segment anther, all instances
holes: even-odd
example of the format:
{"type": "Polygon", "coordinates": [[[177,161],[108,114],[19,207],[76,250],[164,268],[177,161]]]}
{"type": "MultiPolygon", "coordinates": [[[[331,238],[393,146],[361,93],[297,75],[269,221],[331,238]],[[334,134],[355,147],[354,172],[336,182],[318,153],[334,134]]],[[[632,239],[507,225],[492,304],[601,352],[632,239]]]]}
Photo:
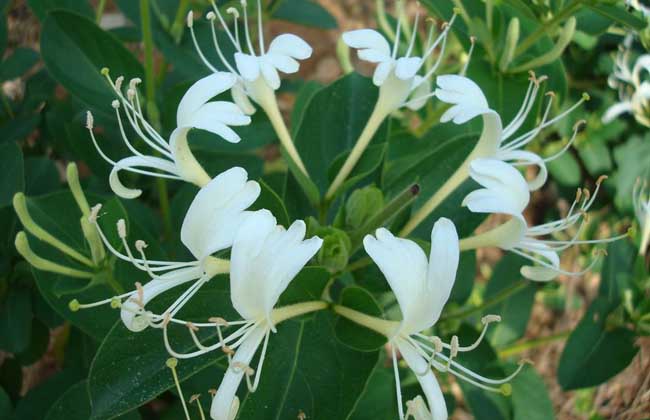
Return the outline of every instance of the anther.
{"type": "Polygon", "coordinates": [[[100,209],[101,211],[102,205],[103,204],[97,204],[91,208],[91,210],[90,214],[88,218],[90,223],[96,223],[98,216],[100,209]]]}
{"type": "Polygon", "coordinates": [[[555,98],[556,97],[556,93],[554,91],[550,91],[546,93],[545,96],[547,96],[551,98],[555,98]]]}
{"type": "Polygon", "coordinates": [[[227,13],[232,15],[235,18],[233,19],[238,19],[240,16],[239,11],[235,8],[233,7],[229,7],[226,11],[227,13]]]}
{"type": "Polygon", "coordinates": [[[142,79],[135,77],[137,78],[132,78],[129,83],[130,90],[131,89],[136,89],[138,85],[142,83],[142,79]]]}
{"type": "Polygon", "coordinates": [[[144,252],[142,251],[148,247],[148,246],[146,242],[142,240],[136,240],[135,245],[136,250],[140,251],[138,252],[144,252]]]}
{"type": "Polygon", "coordinates": [[[454,335],[451,340],[450,345],[450,359],[456,357],[458,353],[459,345],[459,341],[458,336],[454,335]]]}
{"type": "Polygon", "coordinates": [[[471,37],[470,35],[470,42],[471,44],[475,44],[476,40],[476,37],[472,35],[471,37]]]}
{"type": "Polygon", "coordinates": [[[101,69],[100,73],[104,76],[108,76],[110,72],[109,68],[107,67],[105,67],[101,69]]]}
{"type": "Polygon", "coordinates": [[[503,384],[502,384],[499,389],[502,395],[506,396],[510,396],[512,393],[512,388],[511,384],[507,383],[503,384]]]}
{"type": "Polygon", "coordinates": [[[607,179],[608,179],[608,176],[606,175],[602,175],[597,179],[596,184],[599,185],[607,179]]]}
{"type": "Polygon", "coordinates": [[[584,92],[582,95],[582,99],[585,101],[589,101],[590,99],[590,95],[588,93],[584,92]]]}
{"type": "Polygon", "coordinates": [[[74,299],[69,302],[68,306],[70,310],[70,311],[75,312],[79,311],[81,308],[81,306],[78,300],[76,299],[74,299]]]}
{"type": "Polygon", "coordinates": [[[583,119],[578,121],[574,124],[573,129],[574,131],[578,131],[579,129],[587,124],[587,121],[583,119]]]}
{"type": "Polygon", "coordinates": [[[499,315],[491,314],[490,314],[483,317],[482,317],[481,321],[483,325],[486,325],[490,323],[497,322],[501,322],[501,318],[499,315]]]}
{"type": "Polygon", "coordinates": [[[121,306],[121,300],[117,298],[112,298],[110,304],[111,308],[115,309],[119,309],[121,306]]]}
{"type": "Polygon", "coordinates": [[[215,389],[208,389],[208,391],[207,391],[212,397],[216,396],[217,392],[217,390],[215,389]]]}
{"type": "Polygon", "coordinates": [[[217,325],[220,326],[228,327],[229,323],[223,318],[219,317],[212,317],[208,319],[208,321],[217,325]]]}
{"type": "Polygon", "coordinates": [[[441,353],[443,350],[443,343],[441,339],[439,337],[435,336],[431,338],[431,340],[434,346],[434,348],[437,353],[441,353]]]}
{"type": "MultiPolygon", "coordinates": [[[[137,304],[142,308],[144,308],[144,290],[141,283],[137,282],[135,284],[137,295],[136,305],[137,304]]],[[[168,323],[170,317],[169,313],[166,313],[166,320],[168,323]]]]}
{"type": "Polygon", "coordinates": [[[117,231],[120,238],[122,239],[126,238],[127,234],[125,220],[123,219],[119,219],[117,223],[117,231]]]}
{"type": "Polygon", "coordinates": [[[111,106],[115,109],[119,109],[120,105],[120,102],[117,100],[113,100],[111,106]]]}
{"type": "Polygon", "coordinates": [[[176,368],[178,364],[178,360],[175,358],[168,358],[166,362],[166,366],[171,369],[175,369],[176,368]]]}
{"type": "Polygon", "coordinates": [[[121,91],[122,84],[124,80],[124,76],[119,76],[115,81],[115,89],[119,91],[120,89],[121,91]]]}
{"type": "Polygon", "coordinates": [[[212,11],[211,11],[207,13],[206,18],[207,20],[212,21],[216,19],[217,18],[216,14],[212,11]]]}
{"type": "Polygon", "coordinates": [[[193,11],[190,10],[187,15],[186,23],[189,29],[193,27],[194,18],[193,20],[193,11]]]}
{"type": "Polygon", "coordinates": [[[133,88],[129,88],[127,91],[127,98],[131,101],[133,100],[136,94],[136,90],[133,88]]]}
{"type": "Polygon", "coordinates": [[[191,322],[187,321],[189,322],[186,322],[186,327],[192,331],[196,332],[200,330],[199,329],[196,325],[191,322]]]}
{"type": "Polygon", "coordinates": [[[93,130],[94,124],[94,118],[91,112],[89,111],[87,111],[86,118],[86,128],[89,130],[93,130]]]}
{"type": "Polygon", "coordinates": [[[189,403],[194,403],[194,402],[199,400],[200,398],[200,394],[195,394],[191,396],[189,400],[189,403]]]}
{"type": "Polygon", "coordinates": [[[222,349],[223,353],[227,354],[225,355],[230,355],[230,356],[234,354],[235,353],[233,349],[230,347],[226,345],[223,345],[221,349],[222,349]]]}

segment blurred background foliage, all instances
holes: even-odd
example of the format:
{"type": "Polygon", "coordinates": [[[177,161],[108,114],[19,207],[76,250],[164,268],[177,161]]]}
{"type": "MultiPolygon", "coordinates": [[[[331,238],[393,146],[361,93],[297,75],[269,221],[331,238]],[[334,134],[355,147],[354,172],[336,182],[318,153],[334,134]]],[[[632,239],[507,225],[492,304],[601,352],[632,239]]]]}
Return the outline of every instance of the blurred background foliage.
{"type": "MultiPolygon", "coordinates": [[[[0,419],[81,419],[92,418],[175,419],[183,415],[161,352],[145,363],[159,363],[147,388],[127,375],[143,367],[139,356],[160,339],[143,333],[141,345],[123,354],[115,349],[129,337],[114,325],[117,315],[109,309],[73,314],[66,309],[73,296],[87,301],[130,286],[136,277],[129,265],[112,262],[109,270],[100,266],[91,282],[34,270],[15,252],[14,239],[21,225],[11,204],[15,193],[22,192],[34,221],[75,248],[87,252],[79,222],[80,213],[66,185],[65,165],[76,161],[88,200],[104,203],[112,220],[127,218],[133,237],[148,238],[152,256],[188,257],[178,238],[179,226],[196,188],[178,183],[161,184],[146,178],[136,180],[145,192],[141,200],[124,201],[113,198],[106,179],[111,168],[98,156],[84,127],[86,110],[94,112],[98,138],[109,157],[126,155],[110,103],[114,96],[99,70],[109,66],[113,75],[144,78],[148,115],[166,136],[174,127],[177,102],[191,83],[207,74],[184,27],[187,10],[206,11],[210,3],[200,0],[14,0],[0,0],[1,96],[0,123],[0,419]],[[143,51],[142,3],[148,6],[154,50],[154,77],[147,77],[143,51]]],[[[488,419],[611,418],[638,419],[650,412],[649,360],[650,306],[647,258],[638,253],[639,228],[630,237],[608,246],[609,256],[587,276],[542,285],[523,282],[519,273],[523,260],[491,250],[463,253],[457,282],[439,326],[441,336],[459,335],[464,343],[475,337],[478,319],[488,313],[498,313],[504,319],[477,350],[460,360],[483,374],[502,376],[523,356],[536,362],[515,379],[511,397],[494,396],[440,375],[453,417],[488,419]]],[[[454,7],[461,11],[442,72],[458,72],[473,41],[476,47],[467,75],[481,85],[494,108],[510,121],[526,93],[528,70],[550,77],[544,88],[557,96],[554,112],[565,109],[587,92],[593,99],[531,145],[543,156],[558,151],[578,120],[588,121],[571,150],[549,165],[552,181],[535,196],[527,217],[536,223],[552,220],[569,207],[577,188],[591,188],[602,174],[608,177],[584,235],[621,233],[635,225],[631,194],[637,178],[650,176],[650,132],[628,115],[604,125],[601,118],[607,108],[619,100],[608,84],[615,55],[628,32],[636,34],[631,46],[633,57],[646,53],[648,19],[619,0],[422,0],[421,8],[440,22],[450,18],[454,7]]],[[[250,178],[264,181],[263,206],[271,208],[280,220],[308,218],[310,233],[324,235],[329,246],[317,258],[331,273],[309,272],[308,276],[335,276],[334,298],[370,313],[396,315],[399,311],[376,267],[364,267],[355,234],[366,219],[416,181],[422,190],[410,209],[417,209],[467,154],[481,125],[475,122],[461,127],[437,124],[443,108],[433,100],[423,111],[397,114],[372,145],[343,202],[324,217],[307,205],[298,181],[288,173],[267,117],[259,111],[250,126],[240,128],[241,144],[222,143],[202,132],[192,132],[192,148],[211,174],[236,165],[246,168],[250,178]]],[[[297,77],[283,83],[279,103],[291,125],[298,148],[320,190],[326,187],[369,115],[377,91],[367,79],[350,73],[353,65],[366,75],[370,71],[336,44],[342,30],[377,25],[390,38],[392,2],[365,0],[266,0],[263,8],[271,33],[298,32],[316,51],[297,77]]],[[[310,321],[338,338],[312,336],[310,341],[339,354],[359,385],[352,401],[340,401],[332,413],[356,420],[395,418],[394,384],[381,339],[339,319],[321,315],[310,321]]],[[[185,396],[200,392],[205,407],[225,363],[217,358],[183,366],[185,396]]],[[[458,207],[471,184],[466,182],[414,234],[426,240],[432,219],[450,215],[465,235],[485,221],[458,207]]],[[[227,293],[217,285],[201,295],[193,310],[228,305],[227,293]]],[[[263,402],[276,396],[272,381],[261,385],[259,405],[245,407],[243,418],[261,418],[263,402]]],[[[30,245],[38,255],[75,266],[70,258],[31,237],[30,245]]],[[[566,267],[582,267],[592,258],[586,246],[567,253],[566,267]]],[[[198,42],[212,54],[210,28],[204,20],[195,21],[198,42]]],[[[412,375],[402,382],[406,397],[417,394],[417,383],[412,375]]],[[[300,352],[307,358],[319,351],[306,345],[300,352]]],[[[289,344],[295,332],[288,327],[284,336],[289,344]]],[[[287,418],[298,418],[299,412],[286,409],[287,418]]],[[[313,418],[328,418],[325,409],[313,418]]],[[[393,223],[404,223],[402,214],[393,223]]]]}

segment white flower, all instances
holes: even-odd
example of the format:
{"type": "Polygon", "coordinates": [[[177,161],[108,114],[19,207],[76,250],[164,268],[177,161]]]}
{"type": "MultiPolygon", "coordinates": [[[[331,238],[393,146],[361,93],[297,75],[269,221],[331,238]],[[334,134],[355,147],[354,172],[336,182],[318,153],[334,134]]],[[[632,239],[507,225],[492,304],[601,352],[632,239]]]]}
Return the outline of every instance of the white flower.
{"type": "MultiPolygon", "coordinates": [[[[431,96],[430,80],[438,68],[443,57],[449,30],[455,19],[455,13],[449,23],[444,25],[442,33],[433,42],[433,25],[430,30],[428,40],[422,57],[413,55],[418,29],[419,13],[417,13],[407,49],[403,57],[398,57],[400,43],[402,19],[398,18],[394,44],[392,48],[382,34],[372,29],[363,29],[350,31],[343,34],[343,40],[349,47],[358,49],[358,56],[362,60],[377,64],[373,77],[373,83],[380,88],[380,97],[378,103],[384,107],[388,113],[405,106],[413,110],[417,110],[423,107],[431,96]],[[441,50],[435,63],[422,75],[418,75],[427,60],[441,43],[441,50]]],[[[399,14],[403,14],[403,10],[399,10],[399,14]]]]}
{"type": "Polygon", "coordinates": [[[574,141],[581,122],[575,126],[573,136],[565,146],[557,154],[543,159],[535,153],[523,150],[525,146],[536,138],[543,130],[566,116],[589,98],[585,93],[580,101],[559,115],[549,120],[548,117],[554,95],[549,93],[550,99],[540,124],[535,128],[514,138],[513,135],[519,130],[526,120],[535,103],[540,84],[546,77],[536,78],[531,72],[531,81],[522,105],[520,109],[512,121],[504,128],[500,115],[489,107],[487,100],[479,86],[468,78],[456,75],[444,75],[437,78],[438,89],[434,93],[439,100],[453,105],[441,116],[441,122],[452,121],[457,124],[463,124],[479,115],[483,117],[483,129],[476,147],[470,156],[472,160],[478,158],[489,158],[501,160],[517,167],[538,166],[538,176],[528,182],[528,186],[531,191],[537,190],[544,185],[548,176],[546,163],[555,159],[567,150],[574,141]]]}
{"type": "MultiPolygon", "coordinates": [[[[453,337],[450,344],[443,343],[438,337],[429,337],[421,333],[435,325],[450,294],[454,283],[459,261],[459,241],[455,227],[450,220],[442,218],[435,223],[431,235],[431,251],[428,262],[423,250],[413,241],[394,237],[387,229],[377,229],[375,237],[369,235],[364,238],[364,247],[386,278],[397,299],[402,315],[402,320],[397,327],[383,333],[389,337],[397,385],[397,394],[400,420],[405,418],[399,382],[396,351],[397,349],[408,365],[416,374],[428,402],[429,412],[421,399],[410,403],[408,413],[417,419],[427,414],[429,419],[446,419],[448,415],[443,395],[431,367],[443,372],[448,372],[486,390],[501,392],[495,385],[506,384],[518,371],[504,380],[494,380],[482,377],[454,361],[458,352],[470,351],[478,345],[485,333],[485,327],[477,342],[467,347],[459,347],[457,336],[453,337]],[[444,349],[449,350],[449,356],[443,353],[444,349]]],[[[495,316],[487,316],[482,321],[486,328],[489,323],[500,320],[495,316]]]]}
{"type": "MultiPolygon", "coordinates": [[[[608,79],[608,83],[611,88],[618,90],[619,98],[619,102],[608,108],[602,118],[603,123],[608,123],[625,113],[632,114],[640,124],[650,127],[650,82],[641,79],[643,71],[650,72],[650,55],[645,54],[638,57],[632,69],[629,62],[630,52],[627,47],[621,47],[615,58],[614,70],[608,79]]],[[[627,37],[625,42],[628,43],[627,37]]]]}
{"type": "Polygon", "coordinates": [[[234,240],[232,249],[230,278],[231,288],[231,299],[234,307],[246,322],[250,331],[242,341],[230,364],[211,406],[211,418],[217,420],[229,420],[236,415],[239,402],[236,392],[244,375],[249,379],[252,374],[249,365],[260,344],[265,340],[254,383],[247,382],[252,392],[257,386],[270,333],[275,330],[276,320],[272,311],[282,293],[291,281],[320,248],[323,241],[316,236],[304,241],[306,227],[303,221],[296,221],[287,230],[276,224],[276,219],[266,209],[251,214],[241,226],[234,240]]]}
{"type": "Polygon", "coordinates": [[[151,277],[150,281],[143,285],[136,283],[136,290],[99,302],[82,305],[75,301],[71,306],[73,310],[92,307],[108,303],[115,307],[121,307],[121,317],[125,326],[132,331],[141,331],[150,326],[160,327],[167,318],[177,322],[173,317],[197,291],[215,275],[228,272],[229,262],[210,256],[233,245],[238,228],[252,212],[246,210],[258,197],[261,191],[258,182],[247,180],[247,174],[244,169],[235,167],[217,176],[198,192],[190,206],[181,227],[181,240],[194,256],[195,261],[185,262],[155,261],[147,259],[145,255],[146,244],[142,241],[137,241],[135,246],[141,258],[135,258],[127,241],[126,226],[124,220],[118,221],[117,230],[126,254],[121,253],[113,247],[97,224],[97,217],[102,205],[94,206],[90,221],[95,223],[105,245],[117,258],[128,261],[151,277]],[[194,282],[161,316],[146,310],[146,305],[162,293],[188,282],[194,282]]]}
{"type": "MultiPolygon", "coordinates": [[[[560,253],[573,245],[605,243],[615,241],[627,236],[627,234],[604,239],[590,240],[584,240],[578,239],[583,231],[587,217],[587,212],[594,202],[602,182],[607,177],[601,177],[597,182],[596,188],[593,194],[586,190],[579,190],[576,198],[569,210],[567,216],[561,219],[530,227],[522,215],[509,213],[512,208],[505,196],[509,193],[505,192],[498,195],[503,201],[495,200],[489,203],[494,205],[485,211],[491,213],[501,213],[515,216],[510,220],[489,231],[476,236],[463,239],[460,244],[462,250],[474,249],[479,247],[496,246],[505,251],[512,252],[535,264],[521,267],[521,274],[526,278],[536,281],[549,281],[561,274],[572,276],[582,275],[592,268],[599,259],[595,257],[587,268],[579,272],[572,272],[561,269],[560,264],[560,253]],[[563,237],[555,240],[554,237],[563,237]],[[576,232],[570,233],[571,229],[576,232]]],[[[598,258],[603,254],[597,253],[598,258]]]]}
{"type": "Polygon", "coordinates": [[[642,4],[640,0],[625,0],[625,2],[626,6],[630,7],[642,13],[644,16],[649,17],[650,15],[650,9],[649,7],[642,4]]]}
{"type": "MultiPolygon", "coordinates": [[[[290,74],[298,72],[300,66],[298,60],[308,59],[312,54],[312,49],[302,38],[292,34],[282,34],[275,38],[270,44],[267,51],[265,46],[261,5],[260,0],[258,0],[258,29],[259,51],[256,51],[251,39],[247,13],[247,0],[241,0],[244,25],[245,43],[240,39],[238,25],[240,15],[238,10],[232,7],[226,11],[233,16],[235,26],[234,31],[231,31],[214,1],[211,0],[213,11],[209,12],[206,17],[211,23],[214,47],[223,65],[233,74],[237,76],[238,83],[233,86],[232,92],[234,101],[248,113],[252,114],[255,110],[248,98],[249,97],[264,107],[264,102],[270,100],[271,94],[280,87],[281,83],[279,72],[290,74]],[[234,55],[234,66],[224,54],[217,37],[215,27],[217,19],[236,51],[234,55]]],[[[193,30],[193,13],[189,12],[187,22],[191,32],[195,47],[204,64],[214,72],[218,72],[217,68],[208,61],[200,48],[193,30]]]]}
{"type": "Polygon", "coordinates": [[[140,79],[131,79],[125,96],[122,91],[123,77],[119,77],[113,82],[105,69],[104,73],[118,97],[113,103],[123,141],[133,155],[116,161],[108,157],[99,146],[93,132],[93,115],[88,111],[87,118],[87,126],[94,144],[102,157],[113,166],[109,179],[112,190],[121,197],[130,199],[138,197],[143,191],[124,186],[118,176],[121,170],[152,176],[186,181],[201,187],[208,183],[211,179],[195,158],[188,145],[187,134],[193,127],[209,131],[233,143],[240,142],[240,137],[228,126],[240,126],[249,124],[251,120],[234,103],[219,101],[208,102],[210,99],[231,88],[237,79],[227,73],[216,73],[198,81],[186,92],[177,109],[177,126],[167,142],[144,118],[137,89],[140,79]],[[130,125],[137,135],[152,151],[161,155],[161,157],[141,153],[129,140],[124,128],[120,109],[121,107],[130,125]]]}
{"type": "Polygon", "coordinates": [[[641,255],[645,255],[646,250],[650,241],[650,195],[648,191],[648,185],[647,181],[638,179],[633,190],[633,203],[635,214],[641,230],[641,242],[639,252],[641,255]]]}

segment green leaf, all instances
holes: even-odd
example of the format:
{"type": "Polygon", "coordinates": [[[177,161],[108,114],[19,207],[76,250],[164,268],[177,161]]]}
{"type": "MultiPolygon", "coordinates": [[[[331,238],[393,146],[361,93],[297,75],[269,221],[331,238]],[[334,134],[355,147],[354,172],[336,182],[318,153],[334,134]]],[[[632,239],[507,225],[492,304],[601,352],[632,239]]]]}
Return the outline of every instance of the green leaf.
{"type": "Polygon", "coordinates": [[[30,290],[23,287],[11,287],[4,301],[0,307],[0,349],[12,353],[20,353],[28,347],[31,333],[32,317],[30,290]]]}
{"type": "MultiPolygon", "coordinates": [[[[337,318],[335,331],[337,338],[343,343],[353,349],[365,352],[378,350],[386,343],[387,339],[382,335],[359,325],[344,317],[340,316],[337,318]]],[[[356,286],[348,286],[342,292],[340,298],[340,305],[377,318],[383,318],[383,313],[380,307],[372,295],[364,289],[356,286]]]]}
{"type": "Polygon", "coordinates": [[[532,366],[527,366],[511,381],[512,389],[512,396],[511,396],[514,414],[512,420],[551,420],[555,419],[553,405],[546,386],[541,377],[532,366]]]}
{"type": "MultiPolygon", "coordinates": [[[[371,146],[367,148],[362,156],[357,163],[345,182],[340,186],[339,193],[347,190],[362,180],[370,175],[378,169],[382,162],[388,145],[384,143],[371,146]]],[[[328,172],[330,181],[333,181],[350,153],[345,152],[335,159],[328,172]]]]}
{"type": "Polygon", "coordinates": [[[277,306],[284,306],[302,302],[320,300],[327,285],[330,279],[330,275],[328,271],[321,267],[312,266],[310,267],[305,267],[291,282],[280,298],[277,306]]]}
{"type": "MultiPolygon", "coordinates": [[[[51,407],[48,411],[45,420],[86,420],[90,418],[91,412],[91,407],[88,394],[87,381],[84,380],[70,387],[51,407]]],[[[141,418],[136,411],[115,418],[117,419],[126,420],[136,420],[141,418]]]]}
{"type": "Polygon", "coordinates": [[[23,115],[19,115],[0,126],[0,133],[2,136],[0,142],[12,142],[25,140],[37,127],[41,120],[41,116],[38,114],[27,114],[23,115]]]}
{"type": "MultiPolygon", "coordinates": [[[[301,157],[304,161],[311,179],[318,187],[323,194],[329,185],[329,165],[342,154],[352,149],[368,120],[377,99],[377,89],[370,80],[357,74],[353,73],[318,91],[308,103],[302,120],[296,132],[295,143],[301,157]]],[[[371,145],[383,143],[386,139],[388,123],[384,123],[372,140],[371,145]]]]}
{"type": "Polygon", "coordinates": [[[0,80],[11,80],[22,76],[38,62],[39,58],[38,53],[31,49],[27,48],[18,48],[0,64],[0,80]]]}
{"type": "Polygon", "coordinates": [[[632,209],[632,194],[634,185],[638,177],[647,175],[646,171],[650,166],[650,134],[643,137],[633,136],[624,143],[614,149],[614,158],[617,165],[617,171],[613,177],[613,181],[616,186],[616,195],[615,202],[617,207],[622,210],[628,210],[632,209]]]}
{"type": "Polygon", "coordinates": [[[470,296],[473,288],[476,275],[477,266],[476,257],[476,251],[471,251],[464,251],[460,253],[460,259],[455,281],[451,293],[449,300],[451,302],[455,302],[462,305],[470,296]]]}
{"type": "Polygon", "coordinates": [[[534,283],[526,281],[520,274],[520,267],[530,264],[527,259],[508,252],[497,264],[486,288],[484,298],[489,299],[523,282],[528,283],[524,288],[513,294],[498,305],[490,308],[485,312],[501,315],[502,321],[491,325],[488,331],[488,336],[492,345],[498,347],[508,344],[522,337],[526,330],[532,311],[536,289],[534,283]]]}
{"type": "Polygon", "coordinates": [[[11,204],[14,194],[24,190],[24,164],[22,151],[14,142],[9,142],[4,144],[0,144],[0,165],[3,169],[3,173],[0,179],[0,208],[11,204]]]}
{"type": "Polygon", "coordinates": [[[291,223],[286,208],[281,198],[267,183],[261,179],[257,181],[261,187],[261,193],[259,197],[251,207],[250,210],[268,209],[276,218],[278,223],[279,224],[288,228],[291,223]]]}
{"type": "Polygon", "coordinates": [[[24,420],[42,420],[46,415],[53,403],[73,384],[81,379],[81,373],[73,369],[67,369],[55,374],[28,392],[26,396],[18,402],[14,414],[14,418],[24,420]]]}
{"type": "Polygon", "coordinates": [[[116,96],[100,72],[103,67],[109,67],[114,78],[123,75],[128,79],[143,76],[143,69],[135,57],[113,36],[97,27],[94,22],[79,15],[65,11],[55,11],[48,14],[43,25],[41,36],[41,50],[46,67],[54,79],[83,102],[95,110],[112,116],[110,105],[116,96]]]}
{"type": "Polygon", "coordinates": [[[10,418],[12,413],[13,409],[12,403],[8,395],[1,386],[0,389],[0,416],[3,418],[10,418]]]}
{"type": "Polygon", "coordinates": [[[28,366],[33,364],[40,360],[47,350],[50,340],[50,330],[42,322],[35,318],[33,318],[31,324],[29,342],[29,346],[16,356],[20,363],[24,366],[28,366]]]}
{"type": "Polygon", "coordinates": [[[647,25],[646,21],[630,13],[623,8],[618,6],[599,3],[586,3],[584,6],[601,15],[612,20],[617,23],[626,26],[631,29],[638,31],[643,30],[647,25]]]}
{"type": "Polygon", "coordinates": [[[40,21],[44,20],[49,12],[62,9],[78,13],[87,17],[92,18],[94,15],[93,10],[87,0],[28,0],[28,5],[40,21]]]}
{"type": "Polygon", "coordinates": [[[53,160],[46,157],[28,157],[25,161],[25,194],[31,196],[42,195],[53,191],[59,188],[61,184],[59,172],[53,160]]]}
{"type": "Polygon", "coordinates": [[[582,175],[580,167],[575,157],[569,153],[564,153],[556,159],[547,163],[547,167],[550,174],[560,185],[567,187],[575,187],[580,185],[582,181],[582,175]]]}
{"type": "Polygon", "coordinates": [[[570,390],[590,387],[601,384],[621,371],[630,364],[637,353],[639,348],[635,346],[636,335],[631,331],[622,327],[609,328],[606,324],[607,318],[612,309],[610,302],[603,298],[597,298],[590,306],[577,326],[570,335],[560,359],[558,370],[558,381],[564,390],[570,390]]]}
{"type": "Polygon", "coordinates": [[[634,263],[637,254],[637,250],[628,239],[622,239],[609,244],[607,248],[607,256],[604,261],[601,273],[601,279],[598,294],[609,302],[612,308],[617,306],[621,301],[625,290],[631,289],[631,282],[633,277],[634,263]]]}
{"type": "Polygon", "coordinates": [[[285,20],[290,22],[322,29],[336,29],[338,26],[336,19],[322,6],[311,0],[283,0],[274,12],[273,17],[277,19],[285,20]]]}
{"type": "Polygon", "coordinates": [[[22,368],[18,361],[14,359],[5,359],[0,366],[0,386],[9,396],[13,400],[17,400],[21,395],[21,391],[23,378],[22,373],[22,368]]]}

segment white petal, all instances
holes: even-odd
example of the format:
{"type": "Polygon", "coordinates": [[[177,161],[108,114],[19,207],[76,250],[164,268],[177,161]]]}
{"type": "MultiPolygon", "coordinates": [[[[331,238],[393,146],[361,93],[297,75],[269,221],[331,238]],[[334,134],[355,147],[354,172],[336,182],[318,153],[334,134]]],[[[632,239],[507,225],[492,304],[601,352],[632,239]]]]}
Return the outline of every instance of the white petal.
{"type": "Polygon", "coordinates": [[[270,53],[288,56],[299,60],[303,60],[312,56],[312,48],[301,38],[292,34],[282,34],[275,38],[271,43],[269,47],[269,51],[270,53]]]}
{"type": "Polygon", "coordinates": [[[510,165],[497,159],[474,159],[470,164],[470,177],[485,188],[471,193],[464,199],[463,205],[468,207],[472,212],[485,213],[500,213],[514,215],[521,215],[528,204],[530,197],[528,185],[521,173],[510,165]]]}
{"type": "Polygon", "coordinates": [[[247,181],[247,173],[243,168],[235,167],[220,174],[198,192],[186,214],[181,230],[181,239],[183,243],[199,261],[206,256],[232,246],[236,231],[245,217],[245,211],[258,197],[261,190],[259,184],[254,181],[247,181]]]}
{"type": "Polygon", "coordinates": [[[622,114],[632,112],[632,104],[629,102],[621,102],[613,105],[607,109],[602,118],[603,123],[609,123],[618,117],[622,114]]]}
{"type": "Polygon", "coordinates": [[[440,98],[443,102],[454,103],[470,103],[477,107],[484,108],[489,108],[488,102],[481,88],[473,81],[469,78],[457,75],[442,75],[437,77],[436,82],[439,88],[440,98]]]}
{"type": "MultiPolygon", "coordinates": [[[[229,420],[233,419],[232,414],[233,404],[236,398],[236,393],[243,378],[244,373],[244,369],[234,369],[229,366],[215,396],[212,401],[210,412],[210,417],[214,420],[229,420]]],[[[268,327],[265,323],[256,327],[238,348],[233,358],[233,363],[238,363],[249,366],[255,354],[266,334],[268,327]]],[[[233,407],[238,407],[237,402],[233,407]]]]}
{"type": "Polygon", "coordinates": [[[249,98],[242,84],[240,83],[236,83],[231,90],[231,94],[234,102],[246,115],[253,115],[256,111],[256,109],[249,98]]]}
{"type": "Polygon", "coordinates": [[[201,267],[192,267],[190,268],[183,268],[166,273],[155,279],[154,279],[143,285],[142,290],[143,290],[142,301],[137,303],[138,295],[137,291],[129,298],[122,303],[120,313],[122,322],[130,331],[139,332],[145,329],[149,326],[148,314],[146,312],[142,313],[137,313],[155,298],[166,291],[189,281],[196,280],[202,276],[203,271],[201,267]],[[142,307],[138,304],[142,303],[142,307]]]}
{"type": "Polygon", "coordinates": [[[218,95],[232,88],[236,81],[236,77],[230,73],[222,72],[218,72],[201,79],[192,85],[182,98],[177,111],[177,127],[191,126],[189,122],[196,111],[209,100],[218,95]]]}
{"type": "Polygon", "coordinates": [[[284,73],[288,74],[292,74],[298,71],[300,66],[298,62],[294,59],[288,56],[269,52],[264,58],[276,68],[284,73]]]}
{"type": "Polygon", "coordinates": [[[386,80],[389,76],[394,66],[393,61],[387,61],[379,64],[375,70],[373,77],[373,83],[377,86],[381,86],[386,80]]]}
{"type": "Polygon", "coordinates": [[[187,138],[189,128],[185,127],[181,127],[174,130],[170,137],[170,147],[174,161],[176,171],[181,178],[187,182],[193,183],[198,186],[203,186],[210,181],[210,177],[196,159],[190,149],[187,138]]]}
{"type": "Polygon", "coordinates": [[[527,166],[538,166],[538,172],[534,179],[528,182],[529,190],[534,191],[542,187],[546,182],[548,177],[548,173],[546,165],[543,159],[538,155],[531,152],[520,150],[516,150],[508,152],[500,152],[498,157],[506,161],[509,161],[516,165],[521,163],[527,166]]]}
{"type": "Polygon", "coordinates": [[[193,126],[199,128],[199,126],[210,126],[210,119],[230,126],[242,126],[250,124],[251,118],[243,113],[243,112],[235,103],[224,101],[216,101],[214,102],[210,102],[202,106],[193,116],[191,121],[193,126]]]}
{"type": "Polygon", "coordinates": [[[382,55],[388,60],[391,56],[391,49],[389,44],[383,36],[377,31],[369,29],[361,29],[343,33],[342,37],[344,42],[351,48],[360,49],[368,49],[375,50],[377,54],[382,55]]]}
{"type": "Polygon", "coordinates": [[[427,276],[428,288],[435,298],[431,304],[434,315],[434,319],[429,321],[432,325],[438,320],[439,316],[451,293],[456,277],[460,252],[458,235],[455,226],[451,220],[444,218],[440,218],[434,225],[431,235],[431,249],[427,276]]]}
{"type": "Polygon", "coordinates": [[[362,61],[367,61],[373,63],[379,63],[391,60],[391,56],[384,55],[384,53],[374,49],[361,49],[356,52],[358,56],[362,61]]]}
{"type": "Polygon", "coordinates": [[[278,72],[271,62],[267,61],[264,57],[260,61],[260,68],[263,76],[267,83],[273,90],[277,90],[281,84],[281,80],[278,72]]]}
{"type": "Polygon", "coordinates": [[[437,380],[427,362],[409,343],[402,339],[394,340],[400,353],[410,368],[415,372],[425,372],[428,368],[428,372],[422,376],[416,376],[425,395],[431,412],[432,420],[446,420],[448,417],[447,409],[443,394],[437,380]]]}
{"type": "Polygon", "coordinates": [[[419,57],[402,57],[397,60],[396,68],[395,73],[398,78],[402,80],[407,80],[413,78],[419,70],[422,65],[422,59],[419,57]]]}
{"type": "Polygon", "coordinates": [[[114,193],[123,198],[128,199],[138,198],[141,194],[143,190],[129,188],[124,185],[119,178],[119,170],[128,170],[131,168],[136,168],[157,169],[170,174],[177,174],[176,168],[173,163],[167,160],[152,156],[131,156],[126,158],[119,160],[109,175],[109,183],[114,193]]]}
{"type": "MultiPolygon", "coordinates": [[[[402,328],[410,333],[419,332],[424,328],[419,328],[423,321],[426,325],[427,320],[422,321],[422,311],[431,306],[427,300],[426,292],[427,260],[423,251],[415,242],[393,236],[387,229],[381,228],[376,231],[376,237],[367,234],[363,242],[366,251],[383,273],[398,301],[403,316],[402,328]]],[[[426,319],[432,316],[425,316],[426,319]]]]}
{"type": "Polygon", "coordinates": [[[241,53],[237,52],[239,53],[235,53],[235,59],[238,71],[245,80],[252,82],[256,80],[259,76],[260,72],[260,65],[259,60],[257,57],[250,55],[241,53]]]}
{"type": "Polygon", "coordinates": [[[420,76],[415,75],[412,87],[412,92],[409,97],[408,108],[415,111],[419,110],[425,106],[427,102],[430,98],[429,95],[431,92],[431,85],[429,80],[425,80],[420,76]]]}
{"type": "Polygon", "coordinates": [[[530,240],[525,243],[521,244],[520,247],[535,255],[543,261],[547,263],[551,267],[537,266],[524,266],[519,270],[523,276],[531,280],[544,282],[552,280],[558,276],[558,271],[560,268],[560,258],[557,252],[546,245],[536,240],[530,240]]]}

